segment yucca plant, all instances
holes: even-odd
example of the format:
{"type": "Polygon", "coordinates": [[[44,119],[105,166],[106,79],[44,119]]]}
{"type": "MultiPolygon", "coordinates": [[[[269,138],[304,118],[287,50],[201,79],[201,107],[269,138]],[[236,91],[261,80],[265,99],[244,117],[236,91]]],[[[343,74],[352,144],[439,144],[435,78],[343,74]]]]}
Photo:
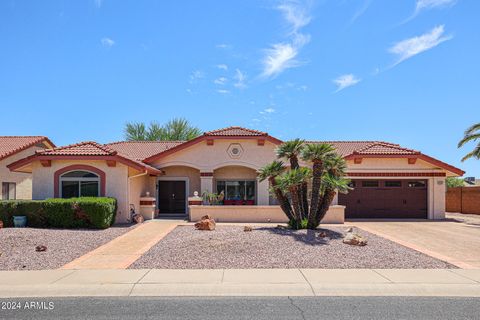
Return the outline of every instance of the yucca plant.
{"type": "Polygon", "coordinates": [[[269,179],[272,193],[278,200],[282,209],[290,221],[289,225],[295,229],[316,229],[325,215],[337,192],[346,193],[349,189],[348,185],[349,180],[345,179],[346,169],[346,162],[335,150],[330,144],[306,144],[303,140],[297,139],[281,144],[276,150],[278,158],[287,158],[291,164],[289,169],[280,161],[274,161],[259,170],[259,176],[261,180],[269,179]],[[310,182],[311,186],[311,197],[309,202],[307,195],[307,186],[310,182]],[[300,158],[308,164],[308,166],[300,166],[300,158]]]}

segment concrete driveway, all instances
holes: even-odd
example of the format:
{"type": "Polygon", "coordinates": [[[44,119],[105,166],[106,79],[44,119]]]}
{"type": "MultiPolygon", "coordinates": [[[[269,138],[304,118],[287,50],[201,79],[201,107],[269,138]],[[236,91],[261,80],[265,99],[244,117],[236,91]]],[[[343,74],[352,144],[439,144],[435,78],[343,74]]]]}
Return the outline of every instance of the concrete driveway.
{"type": "Polygon", "coordinates": [[[455,221],[423,221],[350,221],[348,224],[355,226],[426,254],[465,269],[480,268],[480,224],[455,221]]]}

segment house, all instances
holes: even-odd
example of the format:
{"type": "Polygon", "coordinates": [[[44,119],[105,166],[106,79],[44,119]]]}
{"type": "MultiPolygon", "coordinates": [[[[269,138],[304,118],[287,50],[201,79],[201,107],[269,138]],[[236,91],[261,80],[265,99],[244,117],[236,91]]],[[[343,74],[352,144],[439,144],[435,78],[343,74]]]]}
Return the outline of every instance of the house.
{"type": "Polygon", "coordinates": [[[48,148],[54,148],[55,146],[48,138],[41,136],[0,136],[0,185],[1,189],[0,200],[23,199],[32,199],[32,181],[30,173],[16,172],[10,171],[7,167],[8,164],[24,158],[33,154],[38,150],[42,150],[48,148]]]}
{"type": "MultiPolygon", "coordinates": [[[[248,212],[256,214],[266,221],[275,221],[268,216],[272,210],[280,210],[270,195],[268,182],[257,180],[257,170],[275,159],[275,149],[282,141],[264,132],[238,127],[230,127],[207,132],[189,141],[129,142],[124,141],[105,144],[86,142],[40,151],[11,163],[8,167],[12,171],[33,174],[33,200],[54,197],[92,196],[110,196],[118,199],[117,222],[129,221],[131,208],[138,212],[141,207],[154,203],[160,217],[166,215],[186,215],[189,211],[188,200],[196,191],[225,192],[224,206],[214,210],[228,212],[239,217],[248,212]]],[[[393,143],[374,141],[323,141],[332,144],[347,161],[347,172],[354,189],[346,195],[341,194],[335,198],[334,205],[345,205],[345,218],[404,218],[443,219],[445,215],[445,177],[464,175],[462,170],[414,150],[393,143]]],[[[321,141],[309,141],[309,143],[320,143],[321,141]]]]}

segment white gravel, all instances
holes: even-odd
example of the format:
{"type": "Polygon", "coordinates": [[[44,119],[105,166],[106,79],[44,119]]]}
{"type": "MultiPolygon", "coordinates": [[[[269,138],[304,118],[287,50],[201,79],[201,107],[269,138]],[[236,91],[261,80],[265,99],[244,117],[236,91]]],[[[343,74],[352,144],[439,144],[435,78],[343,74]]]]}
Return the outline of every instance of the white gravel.
{"type": "Polygon", "coordinates": [[[0,229],[0,270],[29,270],[56,269],[117,237],[133,228],[133,226],[121,225],[102,230],[82,229],[46,229],[24,228],[6,228],[0,229]],[[44,252],[36,252],[35,247],[40,245],[45,245],[48,249],[44,252]]]}
{"type": "Polygon", "coordinates": [[[368,246],[359,247],[343,244],[342,239],[347,227],[338,227],[313,231],[309,230],[302,230],[298,231],[261,227],[257,227],[251,232],[243,232],[243,226],[217,226],[217,230],[213,231],[204,231],[194,230],[194,226],[179,226],[153,247],[130,267],[134,269],[145,268],[188,269],[233,268],[247,269],[252,268],[456,268],[451,265],[367,232],[356,228],[356,231],[368,239],[368,246]],[[321,239],[317,237],[321,231],[325,231],[329,238],[321,239]]]}

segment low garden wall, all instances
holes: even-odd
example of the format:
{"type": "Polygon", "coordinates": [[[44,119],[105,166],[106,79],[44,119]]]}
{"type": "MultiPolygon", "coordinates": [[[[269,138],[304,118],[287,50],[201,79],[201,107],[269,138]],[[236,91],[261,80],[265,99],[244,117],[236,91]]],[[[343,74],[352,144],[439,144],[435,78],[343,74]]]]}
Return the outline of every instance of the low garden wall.
{"type": "Polygon", "coordinates": [[[86,197],[84,198],[58,199],[36,200],[10,200],[0,201],[0,219],[5,227],[13,227],[13,216],[25,216],[27,219],[27,226],[37,228],[46,228],[50,227],[57,228],[89,228],[104,229],[110,227],[115,220],[117,204],[116,199],[112,198],[93,197],[91,198],[86,197]]]}
{"type": "MultiPolygon", "coordinates": [[[[201,217],[207,214],[211,216],[218,222],[260,223],[266,223],[270,222],[275,223],[287,223],[288,219],[287,218],[279,206],[250,206],[246,205],[236,206],[221,205],[217,206],[199,205],[191,205],[189,208],[189,217],[191,222],[199,221],[201,217]]],[[[344,214],[345,206],[336,205],[332,205],[324,218],[320,223],[329,224],[344,224],[344,214]]]]}
{"type": "Polygon", "coordinates": [[[448,188],[446,195],[446,212],[456,212],[470,214],[480,214],[480,187],[456,187],[454,188],[448,188]]]}

